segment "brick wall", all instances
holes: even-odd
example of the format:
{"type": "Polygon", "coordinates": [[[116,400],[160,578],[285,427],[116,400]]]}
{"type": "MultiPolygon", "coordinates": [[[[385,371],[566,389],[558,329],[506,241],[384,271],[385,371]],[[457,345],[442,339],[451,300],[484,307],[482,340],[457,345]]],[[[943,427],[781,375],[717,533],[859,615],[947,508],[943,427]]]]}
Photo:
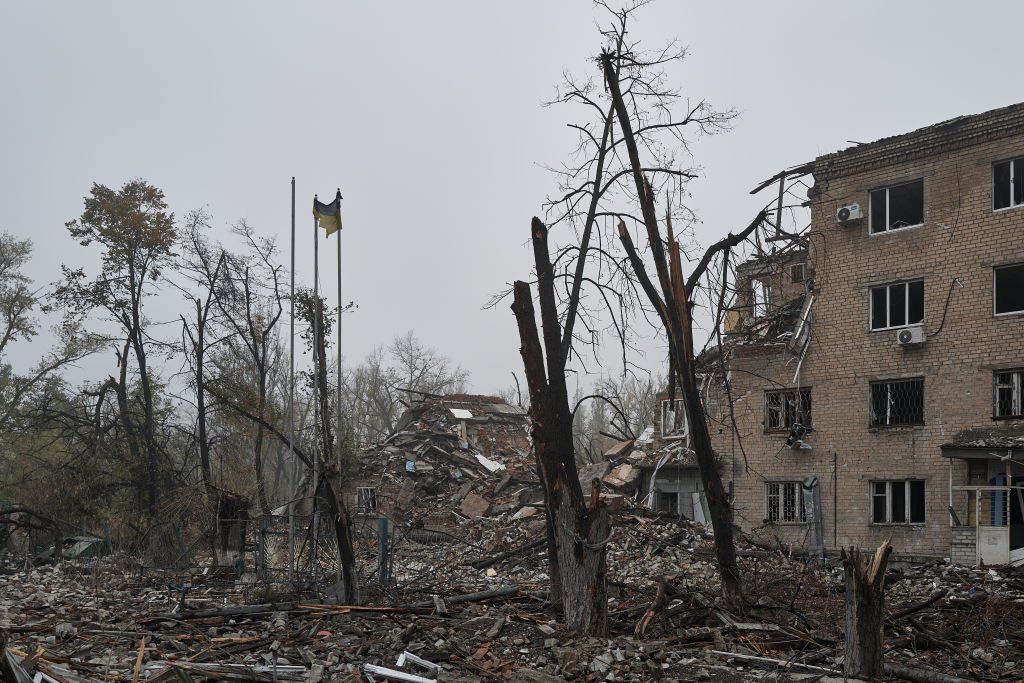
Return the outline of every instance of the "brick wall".
{"type": "MultiPolygon", "coordinates": [[[[842,163],[842,153],[821,158],[816,165],[809,260],[816,293],[812,339],[798,383],[812,388],[814,432],[807,437],[812,451],[793,451],[784,447],[785,436],[763,433],[763,398],[765,389],[794,385],[795,359],[783,346],[737,349],[731,364],[736,416],[746,455],[746,465],[723,413],[711,430],[718,451],[736,456],[734,483],[739,524],[749,529],[763,524],[765,480],[797,480],[811,473],[820,478],[826,548],[853,544],[871,547],[890,537],[898,554],[946,556],[950,551],[949,482],[966,483],[966,465],[942,458],[939,446],[964,427],[992,425],[992,369],[1024,365],[1024,316],[993,316],[993,266],[1024,261],[1024,207],[997,212],[992,211],[992,162],[1024,154],[1024,134],[1020,125],[1008,125],[1004,114],[998,131],[985,131],[976,126],[949,128],[947,135],[956,137],[958,130],[971,130],[971,140],[936,140],[934,130],[927,133],[929,155],[916,155],[906,136],[852,150],[858,163],[842,163]],[[925,331],[931,336],[921,348],[903,349],[895,341],[895,331],[869,331],[869,286],[920,277],[925,283],[925,331]],[[869,428],[869,384],[872,380],[923,375],[925,420],[922,426],[881,429],[869,428]],[[869,236],[869,190],[920,178],[924,180],[924,226],[869,236]],[[869,519],[869,482],[874,479],[925,479],[926,522],[922,525],[873,525],[869,519]],[[834,214],[840,205],[857,202],[865,209],[865,218],[857,225],[837,225],[834,214]],[[955,277],[961,285],[953,288],[943,323],[947,299],[955,277]],[[870,163],[872,153],[885,163],[870,163]]],[[[766,530],[792,542],[801,542],[806,532],[802,525],[778,525],[766,530]]],[[[1013,115],[1024,125],[1024,110],[1018,108],[1013,115]]]]}
{"type": "Polygon", "coordinates": [[[951,539],[950,542],[950,558],[952,563],[967,566],[974,566],[976,562],[977,552],[976,542],[977,540],[977,529],[973,526],[955,526],[950,528],[951,539]]]}

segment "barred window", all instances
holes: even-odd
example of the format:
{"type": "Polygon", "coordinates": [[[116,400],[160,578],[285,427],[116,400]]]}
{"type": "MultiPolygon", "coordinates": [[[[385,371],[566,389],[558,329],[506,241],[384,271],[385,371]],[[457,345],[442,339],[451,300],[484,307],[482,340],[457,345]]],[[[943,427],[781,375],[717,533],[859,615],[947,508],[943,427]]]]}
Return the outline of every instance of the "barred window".
{"type": "Polygon", "coordinates": [[[907,480],[903,481],[874,481],[870,482],[871,492],[871,521],[875,524],[923,524],[925,520],[925,482],[921,480],[907,480]]]}
{"type": "Polygon", "coordinates": [[[870,383],[870,426],[877,427],[924,424],[924,378],[879,381],[870,383]]]}
{"type": "Polygon", "coordinates": [[[661,434],[663,438],[685,436],[687,432],[687,427],[684,399],[676,399],[674,400],[663,400],[661,403],[662,418],[661,425],[661,434]]]}
{"type": "Polygon", "coordinates": [[[790,265],[791,282],[796,283],[802,283],[806,278],[805,264],[801,263],[790,265]]]}
{"type": "Polygon", "coordinates": [[[795,389],[769,390],[765,392],[765,419],[764,423],[766,431],[789,431],[796,422],[808,429],[811,427],[811,388],[795,389]]]}
{"type": "Polygon", "coordinates": [[[1010,370],[999,370],[994,373],[995,391],[995,406],[994,417],[1001,418],[1024,417],[1024,367],[1010,370]]]}
{"type": "Polygon", "coordinates": [[[1024,157],[1012,160],[1000,162],[993,165],[993,208],[997,210],[1024,204],[1024,157]]]}
{"type": "Polygon", "coordinates": [[[921,225],[924,221],[923,179],[870,191],[870,232],[873,234],[921,225]]]}
{"type": "Polygon", "coordinates": [[[805,521],[801,482],[769,482],[765,484],[766,504],[766,520],[770,522],[783,523],[797,523],[805,521]]]}
{"type": "Polygon", "coordinates": [[[921,323],[924,319],[924,280],[915,281],[898,283],[871,288],[869,301],[871,330],[888,329],[921,323]]]}
{"type": "Polygon", "coordinates": [[[377,512],[377,499],[375,487],[357,487],[356,494],[356,509],[357,513],[366,514],[377,512]]]}

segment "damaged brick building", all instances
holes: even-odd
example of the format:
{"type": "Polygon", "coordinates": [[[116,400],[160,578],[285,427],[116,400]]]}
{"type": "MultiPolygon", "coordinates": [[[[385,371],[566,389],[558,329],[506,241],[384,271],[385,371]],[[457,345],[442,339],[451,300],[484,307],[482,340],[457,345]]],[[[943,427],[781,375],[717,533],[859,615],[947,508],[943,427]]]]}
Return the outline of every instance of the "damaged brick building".
{"type": "Polygon", "coordinates": [[[737,267],[735,304],[726,318],[725,357],[703,359],[729,379],[737,429],[733,428],[722,381],[709,382],[707,402],[715,423],[711,431],[733,489],[738,524],[797,545],[829,551],[853,544],[872,548],[890,537],[897,553],[906,557],[949,556],[962,563],[1002,563],[1024,559],[1024,291],[1024,103],[976,115],[967,116],[823,156],[787,173],[814,179],[808,194],[812,226],[801,239],[780,242],[776,252],[737,267]]]}
{"type": "Polygon", "coordinates": [[[511,510],[522,516],[532,516],[536,512],[528,504],[541,498],[529,437],[529,419],[525,410],[494,396],[455,394],[446,396],[418,395],[399,420],[395,432],[382,442],[365,448],[348,493],[356,516],[374,518],[381,514],[396,522],[428,530],[451,530],[459,524],[459,517],[470,518],[511,510]]]}

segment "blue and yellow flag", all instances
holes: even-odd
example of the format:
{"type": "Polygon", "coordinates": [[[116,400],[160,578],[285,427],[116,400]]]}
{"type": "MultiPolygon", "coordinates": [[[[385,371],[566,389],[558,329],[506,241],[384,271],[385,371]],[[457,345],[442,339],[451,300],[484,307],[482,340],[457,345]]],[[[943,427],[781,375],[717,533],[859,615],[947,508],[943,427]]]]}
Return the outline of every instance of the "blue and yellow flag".
{"type": "Polygon", "coordinates": [[[322,203],[314,195],[313,214],[317,221],[318,225],[326,230],[326,235],[328,236],[342,229],[342,223],[340,213],[340,205],[342,197],[339,189],[335,198],[331,203],[327,204],[322,203]]]}

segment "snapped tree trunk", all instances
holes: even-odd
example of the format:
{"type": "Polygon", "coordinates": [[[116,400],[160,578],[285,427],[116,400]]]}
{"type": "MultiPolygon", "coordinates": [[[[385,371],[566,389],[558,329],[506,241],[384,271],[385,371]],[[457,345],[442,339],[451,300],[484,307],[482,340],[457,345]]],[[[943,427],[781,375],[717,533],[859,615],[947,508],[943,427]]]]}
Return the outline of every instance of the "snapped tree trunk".
{"type": "MultiPolygon", "coordinates": [[[[603,72],[628,155],[631,173],[660,287],[660,293],[650,278],[623,222],[619,221],[619,236],[634,272],[645,294],[657,311],[668,338],[671,360],[684,402],[691,438],[691,444],[697,460],[714,533],[716,554],[722,586],[722,596],[726,605],[738,609],[742,602],[742,589],[734,540],[734,524],[731,506],[723,483],[707,427],[707,422],[696,379],[690,296],[692,286],[683,278],[679,245],[672,232],[671,221],[667,219],[668,255],[658,226],[654,198],[644,172],[629,110],[620,87],[618,74],[610,53],[604,52],[601,57],[603,72]]],[[[710,248],[691,278],[698,277],[712,255],[722,248],[720,242],[710,248]]],[[[755,222],[746,232],[754,230],[759,222],[755,222]]]]}
{"type": "Polygon", "coordinates": [[[892,546],[885,540],[872,556],[865,555],[858,548],[852,547],[848,551],[842,550],[845,578],[846,636],[844,666],[844,674],[868,679],[881,678],[884,673],[883,659],[884,591],[885,572],[892,546]]]}
{"type": "Polygon", "coordinates": [[[582,491],[575,462],[571,414],[565,377],[566,355],[563,351],[561,326],[556,305],[553,270],[547,243],[547,227],[535,217],[531,226],[544,338],[542,348],[529,284],[519,281],[515,282],[512,309],[518,324],[524,368],[531,397],[532,436],[535,455],[544,493],[550,574],[552,578],[552,593],[559,589],[565,624],[575,633],[600,636],[607,634],[606,545],[610,537],[610,523],[607,507],[600,501],[596,482],[588,503],[582,491]]]}

